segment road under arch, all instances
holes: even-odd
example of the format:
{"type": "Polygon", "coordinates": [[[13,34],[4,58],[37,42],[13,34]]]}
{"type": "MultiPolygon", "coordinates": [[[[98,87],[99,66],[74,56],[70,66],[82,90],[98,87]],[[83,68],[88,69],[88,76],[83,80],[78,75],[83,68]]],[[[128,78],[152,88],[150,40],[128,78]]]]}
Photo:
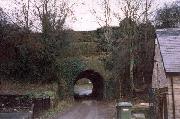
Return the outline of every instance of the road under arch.
{"type": "Polygon", "coordinates": [[[84,70],[86,71],[82,71],[81,74],[80,72],[74,81],[74,85],[75,85],[77,81],[82,79],[84,78],[88,79],[92,82],[93,86],[92,93],[89,95],[88,96],[84,95],[85,96],[74,95],[74,98],[77,99],[94,99],[99,100],[103,99],[104,87],[104,80],[102,76],[97,72],[96,72],[93,70],[84,70]]]}

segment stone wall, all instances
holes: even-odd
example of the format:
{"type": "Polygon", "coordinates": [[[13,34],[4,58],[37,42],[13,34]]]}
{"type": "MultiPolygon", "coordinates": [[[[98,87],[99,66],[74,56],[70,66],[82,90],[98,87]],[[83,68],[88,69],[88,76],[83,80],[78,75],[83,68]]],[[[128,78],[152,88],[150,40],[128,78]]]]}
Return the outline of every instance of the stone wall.
{"type": "Polygon", "coordinates": [[[163,62],[162,56],[160,52],[160,48],[157,42],[156,41],[155,51],[154,62],[154,66],[152,80],[152,87],[155,88],[163,88],[168,87],[168,81],[166,77],[165,70],[163,62]]]}

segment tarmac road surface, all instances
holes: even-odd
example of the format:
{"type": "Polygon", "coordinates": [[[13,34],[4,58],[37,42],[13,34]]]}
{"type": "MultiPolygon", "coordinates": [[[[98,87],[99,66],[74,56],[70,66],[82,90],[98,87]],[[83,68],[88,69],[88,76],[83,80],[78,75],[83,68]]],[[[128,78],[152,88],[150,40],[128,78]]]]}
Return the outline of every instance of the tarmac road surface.
{"type": "Polygon", "coordinates": [[[113,118],[115,114],[115,108],[112,104],[105,102],[100,102],[92,100],[86,100],[88,101],[83,101],[72,107],[72,108],[65,112],[57,115],[54,119],[113,119],[113,118]]]}

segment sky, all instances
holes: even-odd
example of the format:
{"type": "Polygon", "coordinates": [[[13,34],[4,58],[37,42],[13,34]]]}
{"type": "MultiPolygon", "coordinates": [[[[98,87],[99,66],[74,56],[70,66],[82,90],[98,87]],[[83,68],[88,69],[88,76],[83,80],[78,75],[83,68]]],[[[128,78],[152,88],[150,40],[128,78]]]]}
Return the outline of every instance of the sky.
{"type": "MultiPolygon", "coordinates": [[[[98,4],[100,0],[80,0],[82,4],[78,5],[74,8],[74,12],[76,19],[77,20],[73,21],[69,19],[67,22],[67,27],[69,27],[74,30],[79,31],[83,31],[94,30],[100,27],[100,26],[97,21],[98,21],[96,17],[98,15],[102,15],[102,11],[101,10],[100,5],[98,5],[98,4]],[[99,13],[100,14],[94,15],[92,13],[92,9],[94,9],[98,11],[99,13]]],[[[0,7],[1,7],[7,12],[12,11],[14,5],[13,4],[13,0],[0,0],[0,7]]],[[[177,0],[154,0],[154,4],[152,8],[155,9],[160,7],[166,3],[171,3],[177,0]]],[[[112,26],[117,26],[119,23],[117,19],[113,18],[113,19],[111,23],[112,26]]],[[[117,3],[113,2],[115,6],[115,4],[117,3]]],[[[117,1],[115,0],[110,0],[113,1],[117,1]]]]}

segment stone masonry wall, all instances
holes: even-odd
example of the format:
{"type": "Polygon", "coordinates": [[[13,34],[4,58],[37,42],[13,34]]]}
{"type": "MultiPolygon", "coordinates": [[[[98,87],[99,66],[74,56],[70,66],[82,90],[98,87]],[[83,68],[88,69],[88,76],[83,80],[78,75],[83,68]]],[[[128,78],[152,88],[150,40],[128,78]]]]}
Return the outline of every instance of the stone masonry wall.
{"type": "Polygon", "coordinates": [[[168,87],[168,79],[166,77],[164,66],[162,56],[160,52],[160,49],[158,43],[156,43],[155,50],[154,62],[154,66],[152,80],[152,87],[155,88],[163,88],[168,87]]]}

